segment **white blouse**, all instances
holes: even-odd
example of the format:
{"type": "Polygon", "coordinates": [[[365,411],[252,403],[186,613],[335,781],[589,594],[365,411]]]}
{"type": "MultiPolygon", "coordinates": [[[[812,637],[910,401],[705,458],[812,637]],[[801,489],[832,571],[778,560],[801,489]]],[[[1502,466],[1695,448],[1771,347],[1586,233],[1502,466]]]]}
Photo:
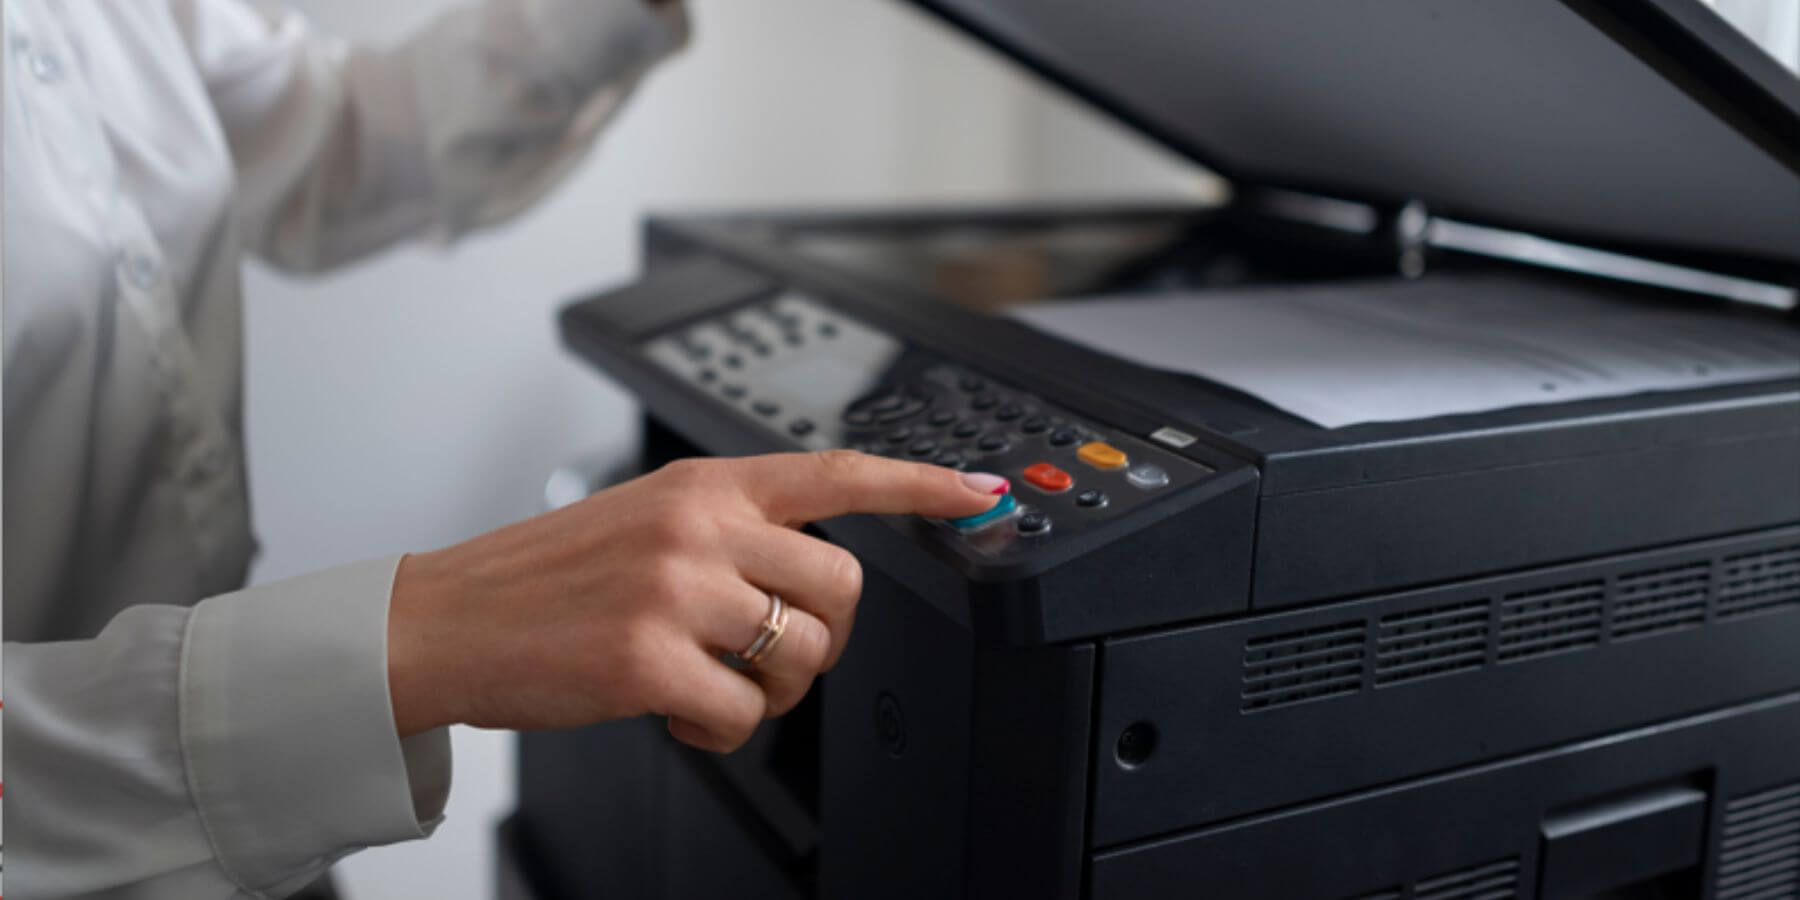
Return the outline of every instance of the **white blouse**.
{"type": "Polygon", "coordinates": [[[390,558],[242,591],[252,540],[242,452],[240,263],[246,250],[284,269],[319,270],[423,233],[448,238],[519,212],[576,163],[646,70],[686,38],[680,4],[629,0],[493,0],[451,13],[391,50],[354,46],[320,33],[294,12],[254,0],[6,0],[4,7],[4,636],[5,702],[9,893],[37,898],[91,895],[192,898],[278,897],[305,885],[335,859],[364,846],[423,836],[437,824],[449,789],[449,743],[442,731],[399,742],[389,704],[385,657],[390,558]]]}

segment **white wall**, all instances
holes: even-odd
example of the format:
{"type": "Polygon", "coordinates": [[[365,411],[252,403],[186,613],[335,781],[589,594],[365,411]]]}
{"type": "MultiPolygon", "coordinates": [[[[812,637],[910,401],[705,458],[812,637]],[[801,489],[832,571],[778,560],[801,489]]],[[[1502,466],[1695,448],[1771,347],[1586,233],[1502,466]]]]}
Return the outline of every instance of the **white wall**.
{"type": "MultiPolygon", "coordinates": [[[[638,221],[647,208],[876,203],[1193,191],[1194,177],[1037,88],[1009,67],[893,0],[691,0],[696,39],[684,54],[650,79],[587,164],[525,220],[444,251],[411,247],[317,281],[293,282],[253,269],[248,288],[249,436],[257,526],[265,547],[256,576],[265,580],[382,553],[438,547],[537,511],[544,475],[576,454],[630,446],[635,411],[627,395],[560,351],[551,321],[557,304],[583,291],[631,278],[636,267],[638,221]]],[[[511,735],[460,730],[456,735],[457,772],[448,821],[431,841],[361,853],[338,867],[351,898],[485,898],[491,883],[490,826],[511,804],[511,735]]],[[[450,3],[446,1],[297,0],[318,21],[349,35],[387,41],[450,3]]]]}

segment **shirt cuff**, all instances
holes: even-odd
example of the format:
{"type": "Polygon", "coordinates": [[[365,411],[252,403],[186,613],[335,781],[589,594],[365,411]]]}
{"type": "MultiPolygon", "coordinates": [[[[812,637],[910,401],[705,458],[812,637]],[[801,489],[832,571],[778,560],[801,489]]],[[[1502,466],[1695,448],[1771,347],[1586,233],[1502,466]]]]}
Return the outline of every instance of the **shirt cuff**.
{"type": "Polygon", "coordinates": [[[551,62],[584,94],[610,84],[627,81],[685,45],[690,31],[684,5],[680,0],[534,0],[531,18],[551,62]]]}
{"type": "Polygon", "coordinates": [[[299,887],[335,860],[362,847],[424,837],[441,821],[451,775],[449,739],[443,728],[400,741],[392,713],[387,674],[387,617],[397,555],[209,598],[194,608],[184,642],[180,686],[181,739],[190,789],[220,865],[237,885],[254,892],[299,887]]]}

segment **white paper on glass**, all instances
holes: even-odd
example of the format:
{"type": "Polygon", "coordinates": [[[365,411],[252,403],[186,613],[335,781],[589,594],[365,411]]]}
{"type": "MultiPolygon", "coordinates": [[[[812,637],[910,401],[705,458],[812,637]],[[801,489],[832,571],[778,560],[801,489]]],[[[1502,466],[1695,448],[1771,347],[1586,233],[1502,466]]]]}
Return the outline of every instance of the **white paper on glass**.
{"type": "Polygon", "coordinates": [[[1039,330],[1142,365],[1194,375],[1236,388],[1298,417],[1328,428],[1599,398],[1800,376],[1800,328],[1758,311],[1723,311],[1709,303],[1661,303],[1494,277],[1436,277],[1413,282],[1387,280],[1052,301],[1019,308],[1012,315],[1039,330]]]}

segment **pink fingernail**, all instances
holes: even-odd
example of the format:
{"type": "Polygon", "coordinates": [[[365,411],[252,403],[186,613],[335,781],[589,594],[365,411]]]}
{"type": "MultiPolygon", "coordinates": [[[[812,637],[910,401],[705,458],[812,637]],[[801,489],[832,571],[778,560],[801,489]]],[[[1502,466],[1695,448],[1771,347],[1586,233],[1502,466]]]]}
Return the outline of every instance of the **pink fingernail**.
{"type": "Polygon", "coordinates": [[[1010,483],[1008,479],[999,475],[981,472],[964,473],[960,476],[963,483],[970,489],[983,494],[1004,495],[1010,491],[1010,483]]]}

